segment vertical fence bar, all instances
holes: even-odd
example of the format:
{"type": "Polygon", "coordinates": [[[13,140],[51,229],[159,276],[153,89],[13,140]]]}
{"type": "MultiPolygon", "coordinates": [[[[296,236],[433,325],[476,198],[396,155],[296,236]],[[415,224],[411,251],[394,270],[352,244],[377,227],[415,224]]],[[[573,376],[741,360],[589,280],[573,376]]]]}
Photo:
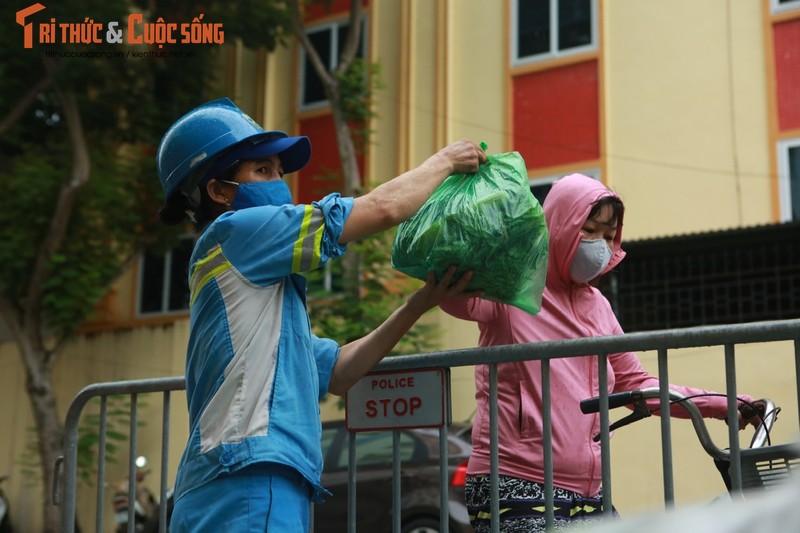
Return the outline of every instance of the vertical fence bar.
{"type": "Polygon", "coordinates": [[[668,510],[674,507],[674,489],[673,466],[671,443],[671,415],[669,397],[669,377],[667,355],[667,350],[663,348],[658,350],[658,370],[660,401],[660,413],[661,435],[663,480],[665,507],[668,510]]]}
{"type": "Polygon", "coordinates": [[[738,420],[738,403],[736,397],[736,376],[735,353],[734,346],[729,343],[724,344],[725,356],[726,382],[728,416],[727,420],[729,437],[731,468],[731,483],[732,489],[731,494],[741,498],[742,496],[742,483],[738,420]]]}
{"type": "Polygon", "coordinates": [[[401,474],[399,450],[399,436],[400,434],[398,430],[392,430],[392,469],[393,473],[392,480],[392,529],[393,533],[401,533],[401,474]]]}
{"type": "Polygon", "coordinates": [[[797,384],[796,391],[797,410],[798,416],[798,421],[800,424],[800,338],[796,338],[794,341],[795,361],[795,383],[797,384]]]}
{"type": "Polygon", "coordinates": [[[130,413],[129,468],[128,491],[128,514],[127,533],[135,533],[136,483],[137,485],[136,474],[136,459],[137,437],[138,403],[138,396],[135,392],[130,395],[130,413]]]}
{"type": "Polygon", "coordinates": [[[497,388],[497,364],[492,362],[489,366],[490,394],[490,496],[491,529],[492,533],[499,533],[499,480],[498,413],[497,388]]]}
{"type": "Polygon", "coordinates": [[[356,452],[356,435],[352,432],[348,432],[348,504],[347,508],[348,518],[348,533],[356,533],[356,452]]]}
{"type": "Polygon", "coordinates": [[[105,468],[106,464],[105,460],[107,421],[107,396],[100,397],[101,402],[100,409],[100,421],[98,451],[98,467],[97,472],[96,503],[97,508],[96,515],[96,533],[102,533],[103,525],[103,518],[105,478],[105,468]]]}
{"type": "Polygon", "coordinates": [[[161,459],[159,510],[159,522],[158,531],[161,533],[167,533],[167,511],[168,505],[167,490],[169,442],[170,432],[169,424],[171,407],[171,397],[169,391],[164,391],[163,395],[162,416],[162,436],[161,459]]]}
{"type": "Polygon", "coordinates": [[[602,481],[603,513],[607,518],[613,517],[613,508],[611,478],[611,470],[609,424],[608,384],[607,367],[607,354],[601,353],[598,358],[599,397],[600,417],[601,453],[602,481]]]}
{"type": "Polygon", "coordinates": [[[550,360],[542,360],[541,364],[543,421],[543,436],[544,448],[543,452],[545,480],[545,524],[548,531],[554,527],[554,500],[552,448],[552,426],[551,399],[550,366],[550,360]]]}
{"type": "Polygon", "coordinates": [[[61,528],[64,533],[74,533],[75,525],[77,452],[77,443],[78,439],[77,428],[82,406],[75,401],[69,409],[65,426],[65,439],[63,461],[63,472],[60,490],[61,520],[61,528]]]}
{"type": "Polygon", "coordinates": [[[439,446],[440,468],[440,533],[449,533],[449,497],[448,499],[449,475],[448,430],[447,425],[442,425],[439,429],[439,446]]]}

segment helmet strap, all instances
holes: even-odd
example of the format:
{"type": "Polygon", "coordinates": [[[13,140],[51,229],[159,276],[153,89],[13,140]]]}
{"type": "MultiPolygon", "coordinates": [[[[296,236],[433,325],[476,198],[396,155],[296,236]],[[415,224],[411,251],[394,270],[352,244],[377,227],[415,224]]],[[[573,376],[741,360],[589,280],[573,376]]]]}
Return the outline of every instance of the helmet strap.
{"type": "Polygon", "coordinates": [[[192,223],[197,223],[196,212],[200,208],[201,200],[201,194],[198,186],[194,186],[190,194],[186,195],[186,208],[185,212],[188,217],[192,223]]]}

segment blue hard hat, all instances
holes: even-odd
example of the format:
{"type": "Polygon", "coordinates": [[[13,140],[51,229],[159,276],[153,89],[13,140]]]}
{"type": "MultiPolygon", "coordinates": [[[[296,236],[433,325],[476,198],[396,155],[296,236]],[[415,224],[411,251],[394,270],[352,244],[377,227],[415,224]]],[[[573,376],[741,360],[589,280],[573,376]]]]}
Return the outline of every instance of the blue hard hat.
{"type": "Polygon", "coordinates": [[[214,177],[213,171],[224,170],[239,161],[278,154],[286,173],[297,171],[307,163],[310,157],[311,146],[308,137],[289,137],[285,132],[265,130],[227,98],[220,98],[206,103],[190,111],[174,123],[163,136],[157,152],[157,170],[167,199],[180,190],[191,196],[197,187],[205,178],[214,177]]]}

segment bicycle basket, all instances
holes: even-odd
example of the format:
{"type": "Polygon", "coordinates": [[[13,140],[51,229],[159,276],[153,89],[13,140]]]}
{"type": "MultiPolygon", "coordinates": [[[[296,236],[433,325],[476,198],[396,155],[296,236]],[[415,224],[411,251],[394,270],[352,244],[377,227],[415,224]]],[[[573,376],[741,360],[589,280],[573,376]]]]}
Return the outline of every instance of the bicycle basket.
{"type": "Polygon", "coordinates": [[[800,473],[800,447],[794,444],[779,445],[741,450],[741,462],[742,484],[743,489],[757,488],[770,489],[780,484],[795,472],[800,473]]]}

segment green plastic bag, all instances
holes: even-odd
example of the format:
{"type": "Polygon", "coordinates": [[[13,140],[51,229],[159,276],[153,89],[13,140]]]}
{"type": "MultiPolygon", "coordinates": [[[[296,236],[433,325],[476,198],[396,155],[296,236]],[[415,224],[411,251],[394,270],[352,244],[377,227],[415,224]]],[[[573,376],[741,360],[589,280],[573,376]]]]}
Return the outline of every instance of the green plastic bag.
{"type": "Polygon", "coordinates": [[[542,208],[530,191],[525,162],[517,151],[487,156],[488,162],[481,165],[477,173],[451,175],[439,186],[416,214],[399,226],[392,246],[392,267],[415,278],[425,280],[429,271],[435,271],[438,280],[449,266],[457,264],[460,273],[470,269],[475,273],[467,289],[484,289],[483,298],[512,305],[533,314],[540,310],[548,263],[549,236],[542,208]]]}

